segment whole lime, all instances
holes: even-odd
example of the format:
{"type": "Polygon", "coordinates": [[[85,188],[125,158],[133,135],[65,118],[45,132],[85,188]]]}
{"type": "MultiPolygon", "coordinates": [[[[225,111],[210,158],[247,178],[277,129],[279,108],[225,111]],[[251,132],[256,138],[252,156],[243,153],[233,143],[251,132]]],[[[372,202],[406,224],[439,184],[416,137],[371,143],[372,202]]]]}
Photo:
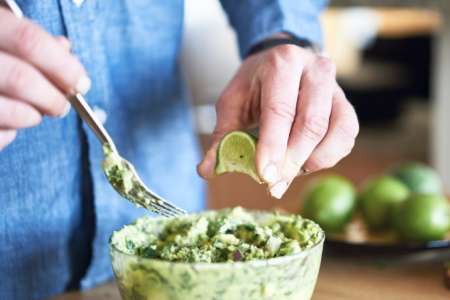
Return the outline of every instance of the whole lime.
{"type": "Polygon", "coordinates": [[[442,193],[442,182],[440,177],[438,173],[432,168],[422,163],[416,162],[411,162],[399,166],[394,168],[391,172],[392,175],[402,181],[409,188],[411,192],[421,194],[438,194],[442,193]]]}
{"type": "Polygon", "coordinates": [[[340,176],[331,175],[319,179],[312,183],[305,195],[305,200],[302,212],[304,216],[313,220],[319,224],[326,232],[336,232],[341,231],[351,218],[356,204],[355,194],[355,190],[351,182],[345,178],[340,176]]]}
{"type": "Polygon", "coordinates": [[[449,204],[446,198],[440,195],[420,194],[412,195],[400,205],[396,208],[394,217],[395,229],[401,238],[412,241],[429,241],[442,239],[450,229],[450,209],[449,204]]]}
{"type": "Polygon", "coordinates": [[[407,186],[397,179],[390,176],[383,176],[378,178],[377,178],[370,181],[365,184],[359,196],[359,203],[364,220],[369,227],[376,230],[386,228],[390,223],[390,216],[394,207],[403,201],[408,197],[409,193],[407,186]]]}

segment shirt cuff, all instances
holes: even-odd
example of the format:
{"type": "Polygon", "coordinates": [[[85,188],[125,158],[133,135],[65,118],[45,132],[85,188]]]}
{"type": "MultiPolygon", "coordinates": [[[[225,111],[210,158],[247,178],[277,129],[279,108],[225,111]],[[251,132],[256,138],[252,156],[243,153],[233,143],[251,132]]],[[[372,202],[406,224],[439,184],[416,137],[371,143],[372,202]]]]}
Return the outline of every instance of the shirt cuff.
{"type": "Polygon", "coordinates": [[[322,48],[322,36],[319,18],[322,9],[327,1],[315,0],[292,1],[290,0],[247,0],[243,1],[227,0],[222,0],[221,3],[228,15],[229,21],[236,31],[239,43],[240,53],[241,57],[246,57],[252,46],[282,31],[300,39],[305,39],[311,42],[317,47],[322,48]]]}

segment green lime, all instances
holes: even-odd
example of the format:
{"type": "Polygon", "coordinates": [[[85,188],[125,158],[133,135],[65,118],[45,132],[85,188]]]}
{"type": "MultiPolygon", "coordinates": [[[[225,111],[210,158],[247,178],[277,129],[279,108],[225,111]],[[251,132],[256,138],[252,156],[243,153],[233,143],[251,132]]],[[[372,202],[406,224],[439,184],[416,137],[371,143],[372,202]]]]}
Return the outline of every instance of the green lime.
{"type": "Polygon", "coordinates": [[[402,181],[409,188],[411,192],[415,193],[426,194],[440,194],[442,191],[442,182],[440,177],[438,173],[432,168],[422,163],[415,162],[411,162],[399,166],[393,169],[391,172],[392,175],[402,181]]]}
{"type": "Polygon", "coordinates": [[[382,229],[389,225],[390,221],[390,215],[394,207],[408,198],[409,192],[407,186],[397,179],[390,176],[383,176],[372,180],[365,184],[359,196],[359,204],[366,224],[372,229],[382,229]]]}
{"type": "Polygon", "coordinates": [[[336,232],[341,231],[346,224],[350,221],[355,207],[355,190],[351,182],[345,178],[340,176],[329,176],[318,179],[310,186],[306,193],[305,200],[302,212],[304,216],[313,220],[319,224],[326,232],[336,232]]]}
{"type": "Polygon", "coordinates": [[[448,201],[444,196],[439,195],[421,194],[423,195],[418,194],[412,195],[395,210],[394,220],[395,228],[400,237],[407,240],[416,241],[429,241],[442,239],[450,229],[450,209],[448,201]]]}
{"type": "Polygon", "coordinates": [[[223,136],[218,146],[215,172],[218,175],[231,172],[237,172],[249,175],[250,176],[259,183],[263,183],[257,172],[255,160],[256,147],[257,139],[248,133],[241,131],[232,131],[223,136]]]}

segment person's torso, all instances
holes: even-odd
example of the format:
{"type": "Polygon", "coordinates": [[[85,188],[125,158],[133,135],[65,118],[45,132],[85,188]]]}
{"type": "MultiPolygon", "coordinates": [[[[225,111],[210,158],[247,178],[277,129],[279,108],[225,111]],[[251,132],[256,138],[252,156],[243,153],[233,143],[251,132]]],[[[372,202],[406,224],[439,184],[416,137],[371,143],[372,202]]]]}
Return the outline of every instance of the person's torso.
{"type": "MultiPolygon", "coordinates": [[[[142,179],[158,193],[190,211],[203,209],[202,184],[194,172],[198,157],[198,149],[185,92],[179,71],[178,57],[183,19],[183,1],[122,0],[118,1],[86,0],[80,5],[76,5],[82,1],[58,0],[35,1],[23,0],[18,2],[25,15],[41,25],[54,35],[66,35],[72,41],[72,50],[84,64],[93,82],[92,88],[86,98],[97,113],[106,119],[105,125],[116,143],[121,154],[135,164],[142,179]]],[[[73,262],[68,262],[67,253],[71,246],[73,231],[83,224],[85,216],[81,212],[86,209],[84,183],[92,178],[95,216],[95,237],[93,259],[87,275],[82,282],[85,288],[105,280],[111,275],[107,244],[110,233],[145,212],[119,197],[108,184],[100,168],[102,154],[100,145],[86,125],[81,124],[73,110],[65,119],[46,119],[37,127],[21,131],[15,141],[0,153],[0,239],[4,242],[0,249],[0,265],[3,270],[17,271],[17,278],[26,287],[36,290],[33,300],[60,291],[61,284],[54,284],[53,280],[68,281],[73,262]]],[[[17,290],[20,284],[4,282],[0,284],[0,293],[7,290],[19,300],[30,292],[17,290]]]]}

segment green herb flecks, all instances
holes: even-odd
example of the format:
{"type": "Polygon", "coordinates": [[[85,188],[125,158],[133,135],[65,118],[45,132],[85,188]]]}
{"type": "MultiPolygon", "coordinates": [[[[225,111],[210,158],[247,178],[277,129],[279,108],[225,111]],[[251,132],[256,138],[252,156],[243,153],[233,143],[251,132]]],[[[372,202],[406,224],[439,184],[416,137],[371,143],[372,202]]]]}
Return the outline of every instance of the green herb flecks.
{"type": "Polygon", "coordinates": [[[103,150],[105,157],[104,161],[102,163],[102,167],[107,178],[110,183],[118,193],[136,205],[147,209],[155,212],[155,210],[152,204],[159,204],[160,200],[153,198],[150,194],[146,192],[139,180],[133,167],[130,163],[121,157],[117,152],[112,150],[108,145],[104,145],[103,150]]]}
{"type": "Polygon", "coordinates": [[[263,218],[258,218],[258,214],[253,214],[239,207],[237,208],[167,219],[156,230],[151,218],[139,218],[136,223],[114,233],[113,240],[118,248],[130,254],[151,258],[179,262],[237,262],[271,258],[295,254],[312,247],[321,241],[323,237],[323,233],[319,226],[309,220],[297,215],[285,215],[277,213],[270,213],[263,218]],[[130,238],[136,246],[132,249],[122,246],[124,238],[121,236],[127,236],[127,242],[130,238]]]}

